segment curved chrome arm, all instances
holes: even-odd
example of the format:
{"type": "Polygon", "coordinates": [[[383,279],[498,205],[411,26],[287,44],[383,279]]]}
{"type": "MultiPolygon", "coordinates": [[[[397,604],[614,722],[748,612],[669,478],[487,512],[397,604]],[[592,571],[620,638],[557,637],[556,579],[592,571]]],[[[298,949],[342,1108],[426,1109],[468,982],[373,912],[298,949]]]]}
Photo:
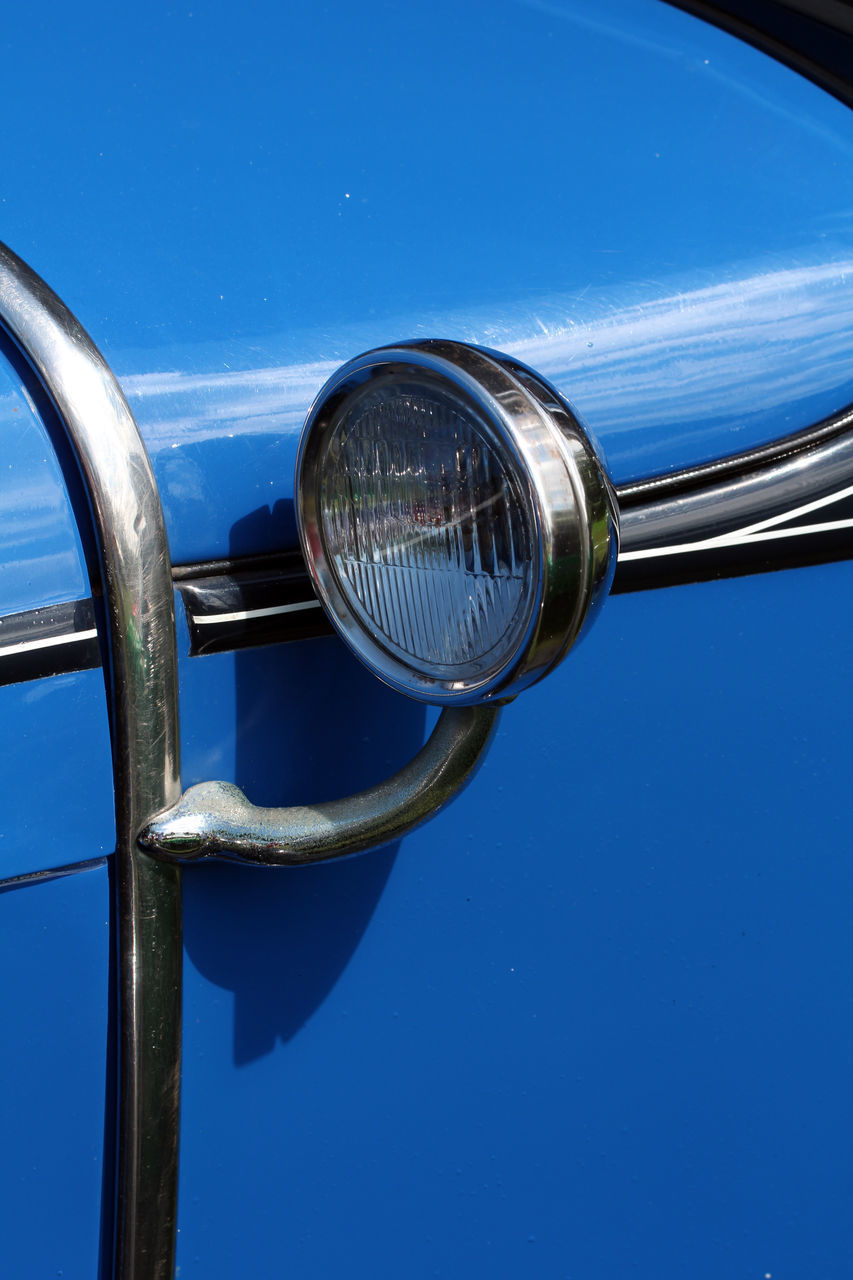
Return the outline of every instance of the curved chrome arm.
{"type": "Polygon", "coordinates": [[[117,910],[119,1062],[116,1173],[115,1280],[167,1280],[173,1273],[175,1252],[181,1029],[181,903],[179,870],[146,857],[135,845],[137,830],[180,795],[176,648],[170,562],[159,497],[142,438],[118,383],[90,338],[52,290],[7,247],[0,244],[0,325],[14,340],[54,404],[77,463],[89,502],[99,551],[106,606],[108,657],[105,671],[113,748],[117,839],[115,885],[117,910]]]}
{"type": "Polygon", "coordinates": [[[498,724],[498,708],[445,709],[427,743],[408,765],[386,781],[353,796],[317,805],[273,808],[253,806],[236,786],[222,782],[209,782],[190,787],[177,804],[149,823],[138,840],[146,851],[158,857],[181,863],[216,857],[255,865],[301,865],[358,853],[400,838],[437,812],[470,781],[483,759],[498,724]]]}

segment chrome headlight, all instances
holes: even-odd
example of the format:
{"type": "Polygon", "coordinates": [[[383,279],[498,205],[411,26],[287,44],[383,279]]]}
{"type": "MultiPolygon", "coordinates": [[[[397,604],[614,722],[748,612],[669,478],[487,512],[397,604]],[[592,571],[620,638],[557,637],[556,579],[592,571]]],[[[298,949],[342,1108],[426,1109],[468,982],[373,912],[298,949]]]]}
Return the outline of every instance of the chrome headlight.
{"type": "Polygon", "coordinates": [[[367,666],[391,686],[426,702],[467,705],[510,698],[554,667],[576,641],[597,602],[608,590],[616,558],[617,520],[612,490],[590,441],[568,404],[531,370],[498,353],[447,341],[424,341],[371,351],[344,365],[324,387],[311,410],[300,442],[296,471],[297,514],[303,550],[319,596],[337,629],[367,666]]]}

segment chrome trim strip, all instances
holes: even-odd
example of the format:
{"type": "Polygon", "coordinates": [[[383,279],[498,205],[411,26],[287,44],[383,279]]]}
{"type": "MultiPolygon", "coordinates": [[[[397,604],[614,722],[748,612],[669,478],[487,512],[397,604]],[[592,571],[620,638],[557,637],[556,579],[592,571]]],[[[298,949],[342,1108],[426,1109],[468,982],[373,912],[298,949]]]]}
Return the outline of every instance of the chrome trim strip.
{"type": "Polygon", "coordinates": [[[51,637],[46,637],[36,640],[5,645],[0,645],[0,659],[15,655],[43,649],[96,638],[98,634],[97,629],[83,631],[51,637]]]}
{"type": "Polygon", "coordinates": [[[91,598],[56,603],[0,617],[0,687],[67,673],[92,669],[101,666],[101,652],[95,620],[95,610],[91,598]]]}
{"type": "Polygon", "coordinates": [[[205,615],[195,613],[191,615],[192,622],[197,625],[211,625],[265,618],[303,611],[309,609],[321,607],[321,602],[316,599],[302,602],[224,613],[205,615]]]}
{"type": "Polygon", "coordinates": [[[849,535],[853,486],[853,429],[807,448],[783,454],[758,466],[749,466],[751,455],[744,455],[744,470],[718,478],[710,473],[702,487],[662,492],[660,496],[623,509],[620,558],[613,590],[621,592],[846,559],[853,557],[853,543],[849,535]]]}
{"type": "MultiPolygon", "coordinates": [[[[849,537],[850,487],[853,476],[853,409],[849,408],[773,445],[618,488],[623,536],[612,591],[621,593],[848,559],[853,555],[853,543],[849,537]],[[788,529],[804,505],[820,511],[822,517],[788,529]]],[[[332,629],[319,609],[307,607],[316,599],[301,553],[289,551],[185,565],[172,571],[184,603],[193,656],[327,636],[332,629]],[[292,612],[273,610],[296,604],[292,612]]]]}
{"type": "Polygon", "coordinates": [[[106,600],[108,662],[105,672],[113,748],[117,834],[116,869],[119,1059],[114,1280],[165,1280],[173,1274],[175,1253],[181,1016],[181,914],[179,869],[151,859],[137,848],[136,834],[159,812],[175,803],[180,794],[176,654],[171,570],[161,508],[150,464],[134,419],[114,376],[87,334],[48,286],[8,248],[0,245],[0,322],[20,349],[55,405],[79,467],[95,523],[106,600]]]}
{"type": "Polygon", "coordinates": [[[333,631],[315,595],[300,552],[296,550],[275,555],[181,567],[173,571],[173,578],[183,606],[189,635],[191,656],[201,656],[316,637],[333,631]]]}
{"type": "Polygon", "coordinates": [[[800,536],[844,529],[853,527],[853,519],[830,520],[785,528],[783,523],[835,504],[853,495],[853,485],[839,491],[746,526],[718,535],[678,544],[670,544],[620,552],[619,558],[622,562],[675,555],[723,547],[745,546],[757,541],[800,536]]]}
{"type": "Polygon", "coordinates": [[[106,866],[107,862],[107,857],[97,857],[85,861],[37,871],[25,873],[5,878],[0,878],[0,893],[6,892],[53,880],[65,878],[83,872],[106,866]]]}
{"type": "Polygon", "coordinates": [[[782,437],[768,444],[698,465],[617,486],[621,512],[633,506],[644,506],[672,495],[704,489],[728,479],[736,479],[761,467],[788,461],[796,455],[806,454],[813,455],[817,446],[830,443],[853,430],[853,407],[848,405],[840,411],[794,434],[782,437]]]}
{"type": "Polygon", "coordinates": [[[497,728],[499,709],[495,707],[445,708],[425,746],[404,768],[387,780],[356,795],[316,805],[279,808],[254,806],[234,784],[210,781],[189,788],[176,806],[156,819],[139,837],[142,845],[156,855],[182,863],[214,858],[257,865],[304,865],[359,853],[402,838],[445,806],[468,784],[484,759],[497,728]]]}

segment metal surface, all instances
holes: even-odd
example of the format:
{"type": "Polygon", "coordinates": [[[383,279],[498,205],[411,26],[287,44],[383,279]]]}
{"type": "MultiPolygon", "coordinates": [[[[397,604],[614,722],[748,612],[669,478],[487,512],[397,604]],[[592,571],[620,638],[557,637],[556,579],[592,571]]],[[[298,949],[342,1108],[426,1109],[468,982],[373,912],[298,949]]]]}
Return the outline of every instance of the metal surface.
{"type": "Polygon", "coordinates": [[[499,711],[493,708],[453,708],[444,711],[426,745],[408,765],[385,781],[358,794],[317,805],[270,809],[253,805],[235,785],[221,782],[202,783],[188,789],[177,805],[153,821],[140,835],[140,843],[153,854],[181,863],[216,858],[248,864],[297,866],[347,856],[396,841],[441,810],[472,778],[486,754],[497,727],[499,711]]]}
{"type": "MultiPolygon", "coordinates": [[[[623,545],[611,590],[619,592],[714,577],[851,558],[850,524],[848,487],[853,483],[852,410],[830,420],[770,446],[682,472],[669,473],[617,489],[623,545]],[[803,519],[801,508],[809,508],[810,520],[803,519]],[[788,525],[796,520],[796,534],[788,525]]],[[[184,605],[192,656],[196,656],[328,635],[333,627],[320,608],[302,554],[296,552],[174,567],[172,576],[184,605]]],[[[80,599],[0,617],[0,685],[99,666],[92,599],[80,599]]]]}
{"type": "Polygon", "coordinates": [[[534,373],[502,354],[444,340],[425,340],[369,351],[342,367],[324,388],[307,421],[296,462],[296,502],[303,554],[331,621],[361,659],[391,687],[428,702],[463,705],[513,697],[552,669],[571,648],[607,593],[615,566],[618,541],[618,515],[614,497],[592,443],[568,405],[534,373]],[[461,394],[510,452],[524,492],[529,495],[538,542],[534,559],[539,576],[516,650],[497,668],[462,680],[455,671],[444,678],[430,676],[414,661],[404,664],[360,619],[329,560],[318,500],[324,443],[351,395],[375,378],[388,382],[402,380],[439,388],[444,384],[461,394]]]}
{"type": "Polygon", "coordinates": [[[849,106],[853,106],[853,19],[848,0],[668,0],[673,4],[706,21],[718,26],[791,67],[849,106]]]}
{"type": "Polygon", "coordinates": [[[51,398],[74,453],[90,503],[101,560],[108,629],[107,685],[112,735],[116,812],[116,870],[119,1020],[119,1066],[115,1280],[159,1280],[172,1274],[175,1240],[181,1005],[180,879],[178,869],[151,860],[135,847],[136,834],[152,815],[175,801],[180,793],[174,612],[169,557],[159,500],[145,449],[123,394],[99,352],[66,307],[37,275],[6,247],[0,245],[0,321],[20,349],[51,398]]]}
{"type": "Polygon", "coordinates": [[[0,685],[42,678],[61,673],[101,667],[101,656],[93,602],[91,597],[0,616],[0,685]]]}
{"type": "Polygon", "coordinates": [[[736,479],[748,472],[790,460],[799,455],[805,455],[809,461],[820,458],[819,446],[829,443],[853,431],[853,406],[846,406],[843,410],[794,434],[784,436],[770,444],[735,454],[701,465],[663,474],[618,487],[620,511],[630,507],[647,505],[677,494],[696,491],[730,479],[736,479]]]}
{"type": "Polygon", "coordinates": [[[739,473],[729,466],[686,475],[681,485],[650,487],[622,512],[622,537],[616,590],[672,585],[682,582],[851,557],[853,553],[853,432],[848,431],[806,448],[755,462],[746,457],[739,473]]]}

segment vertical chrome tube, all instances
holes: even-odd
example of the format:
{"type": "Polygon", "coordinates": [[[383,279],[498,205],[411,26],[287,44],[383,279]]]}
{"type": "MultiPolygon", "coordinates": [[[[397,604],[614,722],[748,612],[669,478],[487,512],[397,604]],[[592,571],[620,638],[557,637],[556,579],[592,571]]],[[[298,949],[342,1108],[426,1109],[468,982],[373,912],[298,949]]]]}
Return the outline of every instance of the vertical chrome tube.
{"type": "Polygon", "coordinates": [[[156,814],[175,803],[180,796],[176,651],[170,562],[159,498],[144,443],[119,385],[89,337],[49,287],[5,246],[0,245],[0,322],[17,344],[54,403],[76,458],[90,502],[100,556],[108,622],[106,679],[113,748],[117,837],[116,864],[119,1024],[116,1221],[114,1277],[118,1280],[165,1280],[174,1273],[181,1027],[181,904],[179,868],[154,861],[137,848],[137,834],[156,814]]]}

